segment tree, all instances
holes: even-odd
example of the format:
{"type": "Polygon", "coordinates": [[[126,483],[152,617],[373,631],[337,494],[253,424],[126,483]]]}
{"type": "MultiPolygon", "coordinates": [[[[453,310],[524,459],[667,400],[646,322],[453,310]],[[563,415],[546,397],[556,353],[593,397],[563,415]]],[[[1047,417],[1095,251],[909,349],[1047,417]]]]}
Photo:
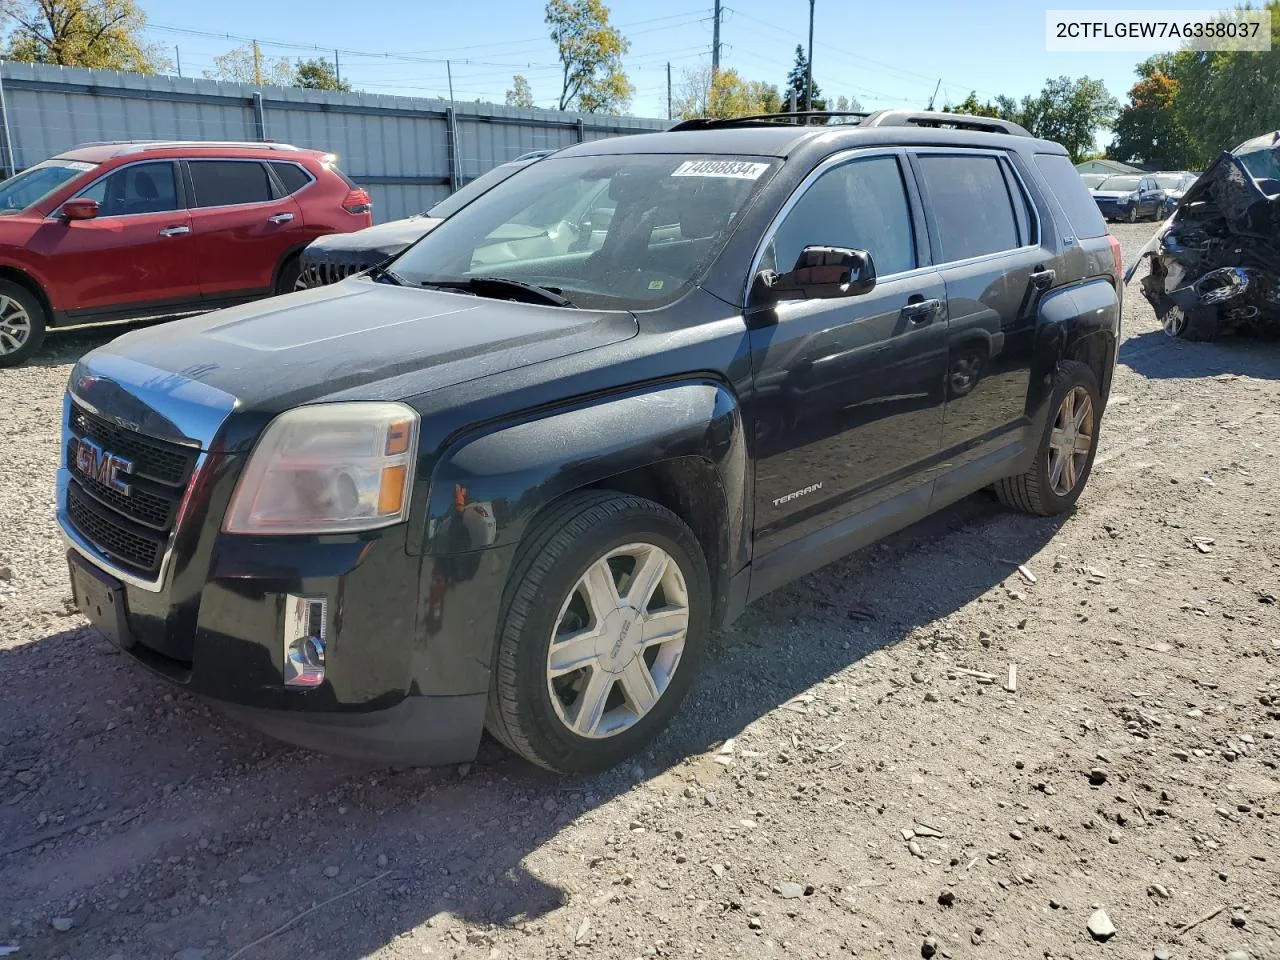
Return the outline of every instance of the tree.
{"type": "Polygon", "coordinates": [[[812,106],[807,106],[806,93],[806,85],[809,63],[802,46],[797,44],[795,53],[796,61],[788,76],[783,92],[784,100],[784,112],[789,112],[789,99],[791,91],[795,91],[797,110],[826,110],[826,102],[820,97],[820,88],[816,82],[812,82],[812,106]]]}
{"type": "Polygon", "coordinates": [[[525,76],[517,74],[513,76],[513,87],[506,91],[505,102],[507,106],[526,108],[533,108],[535,103],[529,82],[525,76]]]}
{"type": "Polygon", "coordinates": [[[1065,146],[1074,163],[1093,150],[1097,129],[1112,129],[1119,104],[1101,82],[1086,76],[1073,80],[1065,75],[1048,81],[1036,97],[1023,97],[1018,121],[1036,136],[1055,141],[1065,146]]]}
{"type": "Polygon", "coordinates": [[[576,109],[586,112],[621,112],[629,105],[634,89],[622,68],[622,56],[629,51],[630,45],[618,30],[610,25],[608,9],[601,0],[547,0],[545,20],[551,28],[551,37],[557,46],[563,77],[559,106],[561,110],[576,109]]]}
{"type": "Polygon", "coordinates": [[[295,69],[288,59],[263,56],[256,44],[249,47],[234,48],[226,53],[213,56],[214,68],[203,73],[206,78],[229,82],[246,83],[258,85],[292,86],[295,80],[295,69]]]}
{"type": "Polygon", "coordinates": [[[148,18],[134,0],[0,0],[0,19],[12,20],[13,26],[6,39],[4,57],[17,61],[154,74],[170,69],[171,63],[156,46],[145,43],[141,36],[148,18]]]}
{"type": "Polygon", "coordinates": [[[1165,54],[1150,57],[1134,68],[1140,79],[1130,90],[1128,103],[1122,108],[1116,120],[1114,137],[1107,149],[1107,157],[1115,160],[1150,164],[1163,169],[1189,169],[1196,161],[1192,142],[1178,115],[1179,82],[1171,75],[1174,56],[1165,54]]]}
{"type": "Polygon", "coordinates": [[[1271,12],[1272,48],[1269,52],[1221,51],[1179,51],[1172,59],[1170,74],[1177,84],[1175,114],[1190,138],[1194,162],[1190,166],[1201,168],[1222,151],[1232,149],[1245,139],[1280,128],[1280,32],[1280,2],[1272,1],[1265,6],[1271,12]]]}
{"type": "Polygon", "coordinates": [[[781,96],[776,86],[759,81],[747,81],[732,69],[721,69],[713,78],[710,66],[705,63],[697,67],[685,69],[673,101],[673,114],[682,119],[701,117],[724,118],[778,112],[781,107],[781,96]]]}
{"type": "Polygon", "coordinates": [[[295,70],[292,85],[300,88],[347,92],[351,92],[351,84],[339,78],[336,65],[322,58],[316,58],[298,63],[295,70]]]}
{"type": "Polygon", "coordinates": [[[995,101],[979,102],[975,91],[971,91],[964,101],[955,106],[945,105],[941,109],[945,112],[1002,119],[1019,122],[1020,116],[1018,105],[1013,98],[1005,96],[998,96],[995,101]]]}

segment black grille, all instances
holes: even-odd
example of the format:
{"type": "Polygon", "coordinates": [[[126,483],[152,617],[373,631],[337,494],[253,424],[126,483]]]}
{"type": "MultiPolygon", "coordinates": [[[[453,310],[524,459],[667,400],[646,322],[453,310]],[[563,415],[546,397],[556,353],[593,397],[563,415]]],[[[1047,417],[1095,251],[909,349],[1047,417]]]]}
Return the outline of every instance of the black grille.
{"type": "Polygon", "coordinates": [[[96,504],[82,492],[76,483],[68,484],[67,497],[67,516],[76,529],[110,559],[143,575],[154,576],[158,571],[163,552],[165,537],[148,532],[113,515],[105,508],[96,504]]]}
{"type": "Polygon", "coordinates": [[[308,288],[323,286],[341,281],[347,277],[368,269],[374,264],[338,264],[326,263],[308,263],[304,265],[302,276],[303,284],[308,288]]]}
{"type": "Polygon", "coordinates": [[[150,479],[173,486],[185,484],[196,456],[195,450],[178,445],[152,439],[104,420],[73,404],[71,415],[71,431],[78,437],[86,437],[104,449],[130,459],[134,464],[134,475],[150,479]]]}
{"type": "Polygon", "coordinates": [[[199,452],[194,449],[154,439],[111,423],[74,404],[71,411],[71,437],[67,443],[66,462],[73,479],[68,486],[67,517],[76,530],[113,561],[137,573],[152,577],[158,573],[166,545],[199,452]],[[133,471],[118,478],[129,487],[126,494],[76,470],[76,453],[81,439],[90,440],[104,451],[132,460],[133,471]]]}

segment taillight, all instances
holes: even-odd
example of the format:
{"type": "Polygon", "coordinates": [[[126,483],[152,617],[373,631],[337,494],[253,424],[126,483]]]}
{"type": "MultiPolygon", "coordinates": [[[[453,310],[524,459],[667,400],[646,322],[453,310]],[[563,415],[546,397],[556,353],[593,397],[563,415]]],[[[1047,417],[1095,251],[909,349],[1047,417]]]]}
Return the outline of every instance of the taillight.
{"type": "Polygon", "coordinates": [[[1119,277],[1123,276],[1123,266],[1121,245],[1114,235],[1107,234],[1114,260],[1115,275],[1119,277]]]}
{"type": "Polygon", "coordinates": [[[371,199],[368,193],[362,189],[353,189],[347,194],[342,202],[343,209],[350,214],[362,214],[371,212],[372,206],[371,199]]]}

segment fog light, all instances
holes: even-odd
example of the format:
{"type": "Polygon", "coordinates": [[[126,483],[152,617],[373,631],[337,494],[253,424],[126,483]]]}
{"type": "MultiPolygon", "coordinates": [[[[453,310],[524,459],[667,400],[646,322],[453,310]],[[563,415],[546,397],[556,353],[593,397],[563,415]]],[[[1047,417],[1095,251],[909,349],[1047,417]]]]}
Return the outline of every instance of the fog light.
{"type": "Polygon", "coordinates": [[[284,650],[284,682],[286,686],[300,688],[313,688],[321,684],[325,677],[325,639],[327,627],[327,599],[323,597],[303,597],[287,594],[285,599],[284,650]]]}

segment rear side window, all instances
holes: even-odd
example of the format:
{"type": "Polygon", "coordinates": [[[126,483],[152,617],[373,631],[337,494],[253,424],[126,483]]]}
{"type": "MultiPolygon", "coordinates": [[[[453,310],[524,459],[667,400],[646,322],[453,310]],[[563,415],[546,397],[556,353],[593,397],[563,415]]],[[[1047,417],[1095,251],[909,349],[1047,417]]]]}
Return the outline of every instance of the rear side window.
{"type": "Polygon", "coordinates": [[[283,185],[287,195],[295,193],[311,182],[311,178],[307,172],[297,165],[292,163],[274,162],[272,168],[283,185]]]}
{"type": "Polygon", "coordinates": [[[1107,233],[1106,224],[1086,186],[1067,156],[1052,154],[1035,154],[1035,164],[1053,192],[1075,235],[1082,239],[1101,237],[1107,233]]]}
{"type": "Polygon", "coordinates": [[[998,159],[992,156],[938,155],[920,155],[918,161],[936,228],[941,262],[950,262],[1015,249],[1021,245],[1019,226],[1006,180],[998,159]]]}
{"type": "Polygon", "coordinates": [[[200,207],[223,206],[270,201],[273,197],[272,188],[264,165],[256,161],[193,160],[188,162],[193,183],[195,196],[193,206],[200,207]]]}

